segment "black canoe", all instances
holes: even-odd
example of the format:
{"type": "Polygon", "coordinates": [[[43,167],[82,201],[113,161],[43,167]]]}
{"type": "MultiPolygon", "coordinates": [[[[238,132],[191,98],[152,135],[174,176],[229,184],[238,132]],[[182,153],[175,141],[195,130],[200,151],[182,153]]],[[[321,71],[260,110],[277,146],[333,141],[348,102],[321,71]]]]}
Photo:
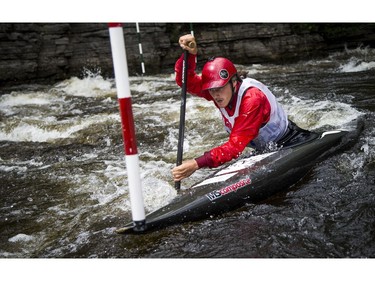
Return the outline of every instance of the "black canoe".
{"type": "MultiPolygon", "coordinates": [[[[211,176],[187,190],[182,191],[172,202],[146,216],[146,231],[182,222],[202,220],[240,207],[247,203],[263,200],[274,194],[291,186],[303,177],[317,162],[321,161],[333,153],[354,142],[363,126],[358,122],[354,131],[345,131],[341,130],[329,131],[319,134],[315,134],[314,138],[297,145],[271,152],[240,159],[217,171],[211,176]]],[[[132,221],[117,230],[116,233],[140,233],[144,232],[135,229],[132,221]]]]}

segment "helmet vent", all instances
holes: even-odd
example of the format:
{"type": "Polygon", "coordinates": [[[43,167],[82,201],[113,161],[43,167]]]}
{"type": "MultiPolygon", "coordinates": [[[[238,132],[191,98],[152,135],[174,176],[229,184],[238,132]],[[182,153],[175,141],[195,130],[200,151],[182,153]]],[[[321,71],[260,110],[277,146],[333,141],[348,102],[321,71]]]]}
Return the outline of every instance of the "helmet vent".
{"type": "Polygon", "coordinates": [[[229,74],[227,70],[225,69],[221,69],[219,73],[220,78],[223,79],[227,79],[229,78],[229,74]]]}

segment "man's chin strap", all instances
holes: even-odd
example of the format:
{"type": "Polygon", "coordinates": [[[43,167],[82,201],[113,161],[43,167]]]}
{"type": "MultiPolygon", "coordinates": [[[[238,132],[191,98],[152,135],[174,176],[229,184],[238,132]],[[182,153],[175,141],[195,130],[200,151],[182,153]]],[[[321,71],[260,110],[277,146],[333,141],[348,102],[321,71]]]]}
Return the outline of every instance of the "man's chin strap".
{"type": "Polygon", "coordinates": [[[232,109],[232,102],[234,97],[235,91],[235,86],[233,84],[232,78],[229,82],[231,86],[232,93],[231,98],[229,102],[227,107],[230,109],[232,109]]]}

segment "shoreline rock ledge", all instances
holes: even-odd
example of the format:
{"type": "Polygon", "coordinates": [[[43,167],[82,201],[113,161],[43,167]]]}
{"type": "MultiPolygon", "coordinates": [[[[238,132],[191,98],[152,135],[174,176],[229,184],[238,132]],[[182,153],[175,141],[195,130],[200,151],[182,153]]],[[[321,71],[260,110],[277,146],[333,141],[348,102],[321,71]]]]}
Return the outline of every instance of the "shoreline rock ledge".
{"type": "MultiPolygon", "coordinates": [[[[26,84],[51,84],[74,76],[83,77],[85,69],[95,72],[99,71],[105,77],[113,77],[113,68],[108,26],[106,23],[0,23],[0,88],[26,84]]],[[[200,68],[206,59],[211,56],[224,56],[230,58],[235,64],[272,63],[285,63],[327,56],[331,53],[361,46],[375,47],[375,24],[371,23],[193,23],[193,29],[199,45],[199,55],[198,68],[200,68]]],[[[141,60],[139,52],[139,42],[142,42],[143,58],[146,69],[146,75],[174,73],[174,63],[181,54],[181,50],[177,44],[179,36],[190,32],[190,24],[184,23],[139,23],[140,33],[138,37],[135,23],[123,23],[129,74],[134,75],[141,75],[141,60]]]]}

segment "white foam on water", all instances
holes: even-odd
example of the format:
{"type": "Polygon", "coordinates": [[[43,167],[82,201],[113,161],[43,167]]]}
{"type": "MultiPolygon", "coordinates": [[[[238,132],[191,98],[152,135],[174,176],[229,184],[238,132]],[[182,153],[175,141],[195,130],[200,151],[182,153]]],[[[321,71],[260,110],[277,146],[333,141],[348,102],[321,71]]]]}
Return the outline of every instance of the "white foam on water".
{"type": "Polygon", "coordinates": [[[2,109],[8,107],[27,105],[42,105],[49,104],[53,101],[53,97],[52,97],[46,93],[40,92],[35,92],[28,94],[29,93],[23,94],[24,93],[13,92],[12,94],[8,94],[0,96],[0,109],[2,109]]]}
{"type": "Polygon", "coordinates": [[[36,161],[35,159],[31,159],[27,161],[12,161],[11,165],[2,159],[0,158],[0,171],[6,172],[10,172],[15,171],[19,173],[25,172],[27,171],[29,167],[42,167],[44,163],[36,161]],[[7,163],[7,165],[1,165],[3,163],[7,163]]]}
{"type": "Polygon", "coordinates": [[[20,242],[29,242],[34,240],[34,237],[32,235],[28,235],[21,233],[19,234],[18,234],[8,239],[8,241],[13,243],[20,242]]]}
{"type": "Polygon", "coordinates": [[[149,162],[142,163],[141,178],[143,185],[144,198],[145,202],[145,207],[147,211],[152,211],[165,205],[173,199],[177,194],[176,190],[174,189],[171,174],[172,165],[163,161],[147,161],[149,162]]]}
{"type": "Polygon", "coordinates": [[[12,92],[11,94],[7,94],[0,96],[0,111],[6,116],[15,114],[21,110],[25,107],[30,106],[44,106],[52,104],[52,105],[57,104],[64,102],[64,98],[50,93],[37,91],[32,93],[26,92],[12,92]]]}
{"type": "Polygon", "coordinates": [[[86,70],[86,76],[82,79],[75,77],[68,79],[56,84],[54,88],[70,96],[93,97],[97,97],[110,95],[116,96],[116,91],[113,87],[114,83],[112,79],[105,79],[98,73],[94,73],[86,70]]]}
{"type": "MultiPolygon", "coordinates": [[[[66,177],[61,177],[60,180],[68,181],[70,186],[69,192],[71,196],[82,195],[86,198],[82,205],[97,208],[101,206],[106,206],[106,210],[110,213],[118,212],[118,210],[129,212],[131,211],[131,204],[129,195],[128,176],[128,172],[124,161],[120,158],[119,160],[104,161],[106,168],[103,170],[92,170],[83,174],[66,175],[66,177]]],[[[145,211],[149,212],[166,204],[177,195],[171,182],[171,178],[170,173],[166,174],[166,170],[171,170],[171,165],[163,161],[155,161],[151,160],[146,162],[140,161],[141,183],[144,200],[145,211]]],[[[56,210],[60,212],[58,207],[56,210]]]]}
{"type": "Polygon", "coordinates": [[[12,120],[7,121],[0,125],[0,140],[5,141],[11,141],[18,142],[22,141],[37,142],[52,142],[58,139],[64,139],[73,137],[78,132],[95,124],[103,123],[109,120],[115,120],[119,122],[120,118],[118,114],[104,115],[99,115],[87,116],[85,117],[59,121],[56,121],[54,117],[34,120],[27,118],[18,121],[20,123],[13,124],[12,120]]]}
{"type": "Polygon", "coordinates": [[[298,98],[298,97],[293,96],[287,100],[280,98],[279,100],[289,117],[300,126],[306,129],[315,130],[327,126],[331,126],[337,128],[339,128],[362,115],[363,114],[348,104],[328,100],[318,101],[298,98]]]}
{"type": "Polygon", "coordinates": [[[353,57],[346,63],[339,66],[338,71],[339,72],[347,73],[354,72],[368,71],[369,70],[375,68],[375,61],[371,61],[369,62],[363,61],[360,59],[353,57]]]}
{"type": "Polygon", "coordinates": [[[25,172],[27,171],[27,167],[12,166],[0,165],[0,171],[7,172],[14,172],[12,171],[21,172],[25,172]]]}

